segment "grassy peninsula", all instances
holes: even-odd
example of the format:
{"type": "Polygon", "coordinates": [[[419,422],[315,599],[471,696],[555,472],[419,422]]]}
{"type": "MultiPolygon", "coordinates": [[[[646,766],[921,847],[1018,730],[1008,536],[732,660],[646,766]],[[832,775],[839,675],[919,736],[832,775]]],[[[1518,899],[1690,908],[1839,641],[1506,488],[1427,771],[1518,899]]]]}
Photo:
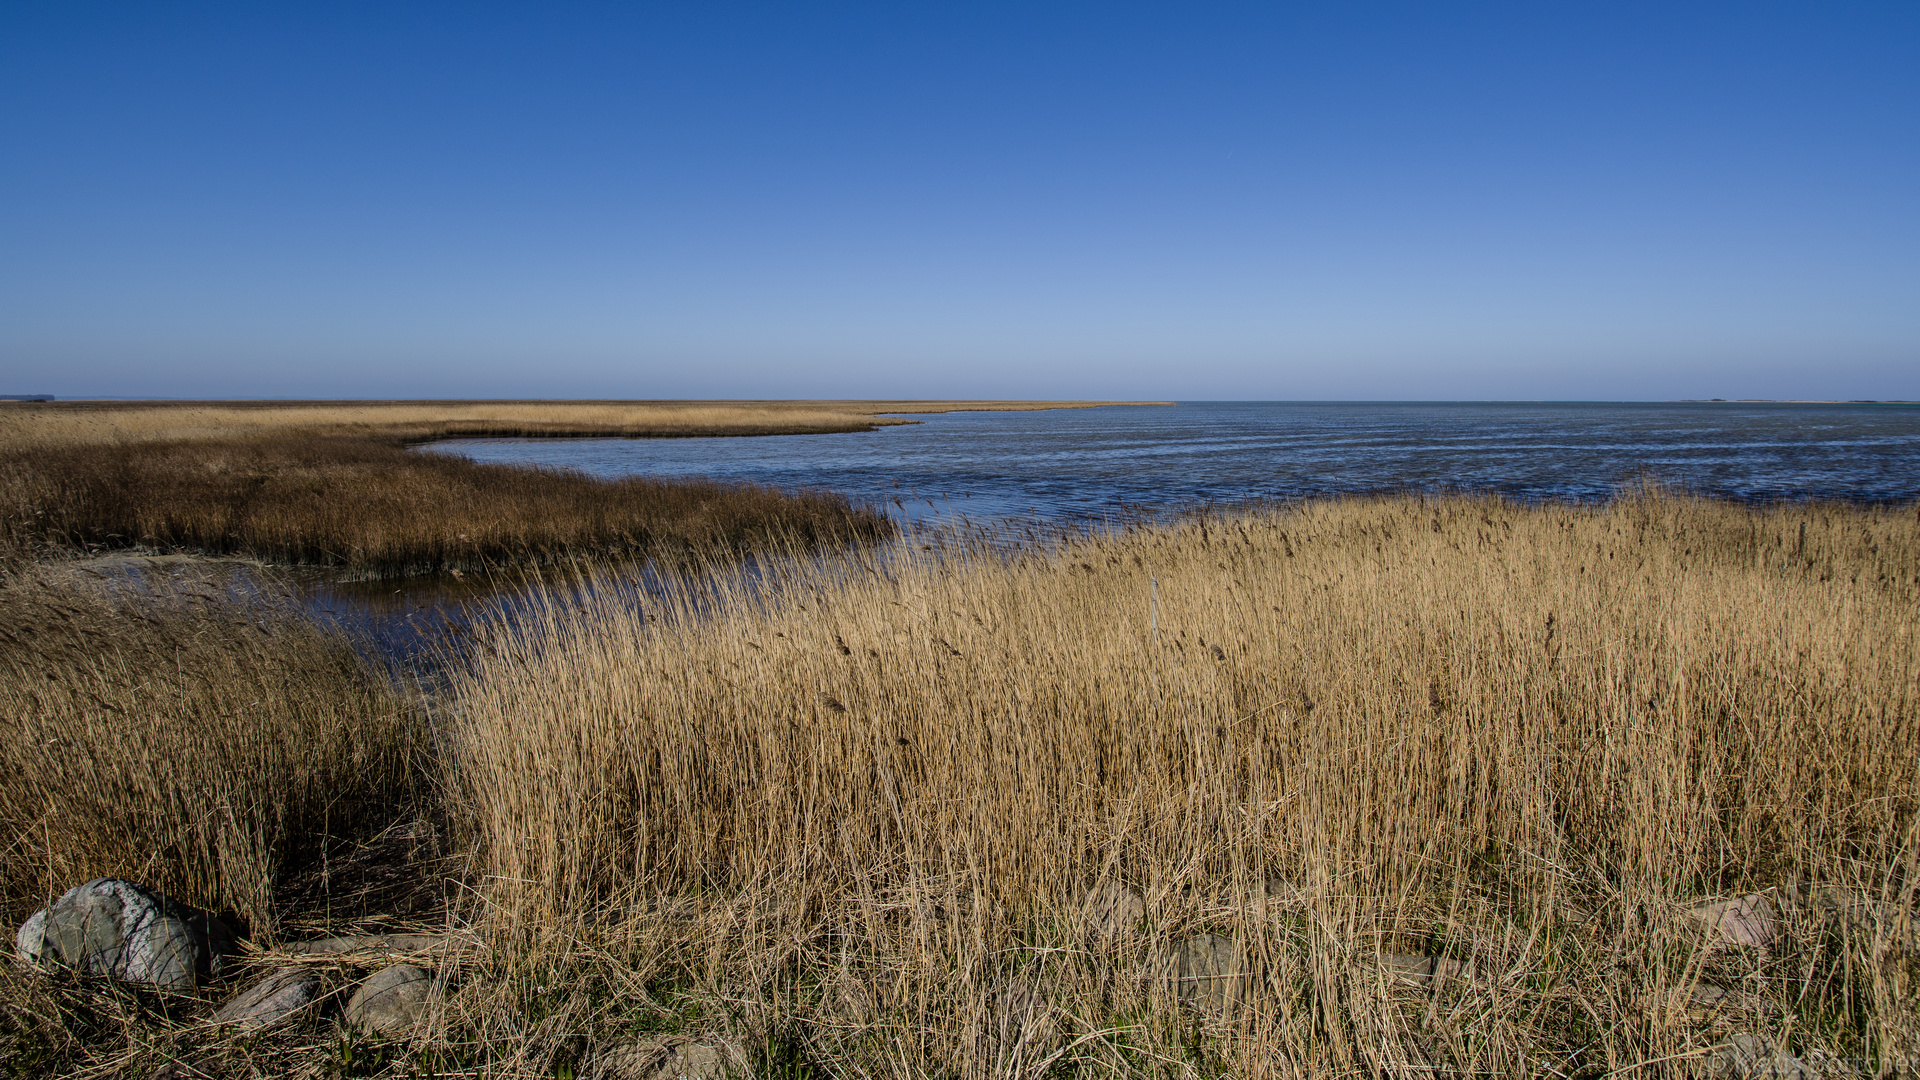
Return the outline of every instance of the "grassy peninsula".
{"type": "Polygon", "coordinates": [[[151,1072],[173,1061],[207,1076],[611,1076],[630,1045],[721,1047],[740,1070],[782,1076],[1709,1074],[1788,1061],[1893,1061],[1916,1050],[1914,868],[1920,853],[1920,517],[1913,508],[1746,507],[1646,493],[1599,507],[1522,507],[1492,499],[1363,498],[1196,519],[1027,551],[880,549],[767,563],[751,583],[714,566],[662,599],[610,579],[485,632],[466,661],[431,691],[400,689],[309,629],[192,596],[138,607],[42,569],[12,581],[0,695],[11,729],[1,810],[10,919],[85,875],[138,876],[243,923],[253,942],[236,979],[181,996],[9,970],[0,1074],[151,1072]],[[323,973],[336,992],[396,956],[431,965],[438,981],[432,1013],[406,1038],[342,1029],[323,1006],[262,1034],[207,1028],[204,1017],[250,978],[290,963],[323,973]],[[301,941],[357,931],[360,952],[314,956],[301,941]]]}
{"type": "Polygon", "coordinates": [[[598,480],[559,470],[511,468],[407,451],[421,442],[470,437],[591,437],[656,438],[857,432],[912,421],[880,413],[1072,407],[1086,403],[1020,402],[447,402],[41,402],[0,404],[0,560],[18,565],[50,550],[93,551],[131,548],[249,556],[275,562],[345,566],[369,573],[395,575],[607,556],[746,549],[770,542],[826,543],[887,535],[888,520],[828,492],[785,493],[754,484],[644,479],[598,480]]]}

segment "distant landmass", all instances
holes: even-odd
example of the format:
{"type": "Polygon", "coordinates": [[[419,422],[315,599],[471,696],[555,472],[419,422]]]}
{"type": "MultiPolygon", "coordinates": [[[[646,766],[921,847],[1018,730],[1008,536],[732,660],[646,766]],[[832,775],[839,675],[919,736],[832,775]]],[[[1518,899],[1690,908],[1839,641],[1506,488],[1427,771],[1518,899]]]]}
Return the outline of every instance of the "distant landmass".
{"type": "Polygon", "coordinates": [[[1781,403],[1804,404],[1920,404],[1920,401],[1905,399],[1739,399],[1709,398],[1707,399],[1676,399],[1678,403],[1781,403]]]}
{"type": "Polygon", "coordinates": [[[54,395],[43,394],[6,395],[0,394],[0,401],[49,402],[55,400],[54,395]]]}

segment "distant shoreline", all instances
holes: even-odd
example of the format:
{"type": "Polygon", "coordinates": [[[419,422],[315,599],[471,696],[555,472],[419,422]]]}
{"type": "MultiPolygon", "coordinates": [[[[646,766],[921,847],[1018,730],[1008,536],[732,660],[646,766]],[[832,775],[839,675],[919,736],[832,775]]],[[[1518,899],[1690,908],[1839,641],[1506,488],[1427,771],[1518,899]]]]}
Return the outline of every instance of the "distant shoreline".
{"type": "Polygon", "coordinates": [[[1726,404],[1839,404],[1912,405],[1920,404],[1920,400],[1892,399],[1733,399],[1712,398],[1708,399],[1671,399],[1671,403],[1726,404]]]}

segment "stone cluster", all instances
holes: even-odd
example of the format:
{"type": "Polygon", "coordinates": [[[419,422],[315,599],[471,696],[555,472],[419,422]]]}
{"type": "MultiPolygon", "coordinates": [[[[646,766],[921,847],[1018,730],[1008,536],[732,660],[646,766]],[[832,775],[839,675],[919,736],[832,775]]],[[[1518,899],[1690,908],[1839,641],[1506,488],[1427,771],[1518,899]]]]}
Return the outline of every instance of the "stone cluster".
{"type": "MultiPolygon", "coordinates": [[[[120,879],[99,878],[70,889],[54,903],[30,916],[15,934],[16,951],[27,963],[169,990],[190,991],[223,975],[235,950],[235,936],[218,918],[141,885],[120,879]]],[[[355,987],[340,1016],[347,1024],[393,1037],[412,1032],[437,999],[438,987],[431,972],[412,964],[394,964],[378,971],[355,987]]],[[[277,1024],[315,1005],[325,988],[321,975],[304,967],[286,967],[275,970],[231,999],[209,1019],[216,1026],[259,1030],[277,1024]]],[[[293,953],[322,955],[378,949],[423,948],[442,942],[428,935],[392,935],[372,938],[331,938],[290,949],[293,953]]]]}

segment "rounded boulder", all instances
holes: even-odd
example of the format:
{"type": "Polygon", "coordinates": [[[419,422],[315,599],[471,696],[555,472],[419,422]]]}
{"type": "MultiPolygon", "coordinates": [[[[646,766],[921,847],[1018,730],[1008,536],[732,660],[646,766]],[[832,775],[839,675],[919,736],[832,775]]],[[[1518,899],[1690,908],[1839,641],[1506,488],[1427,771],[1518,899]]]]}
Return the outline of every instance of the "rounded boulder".
{"type": "Polygon", "coordinates": [[[391,1036],[408,1034],[428,1010],[432,1002],[434,985],[431,973],[414,965],[396,964],[377,972],[358,987],[348,1002],[343,1015],[348,1024],[391,1036]]]}
{"type": "Polygon", "coordinates": [[[233,946],[233,935],[217,918],[132,882],[102,877],[70,889],[53,904],[29,917],[16,934],[16,949],[22,958],[33,964],[56,964],[87,974],[187,991],[219,974],[233,946]]]}

